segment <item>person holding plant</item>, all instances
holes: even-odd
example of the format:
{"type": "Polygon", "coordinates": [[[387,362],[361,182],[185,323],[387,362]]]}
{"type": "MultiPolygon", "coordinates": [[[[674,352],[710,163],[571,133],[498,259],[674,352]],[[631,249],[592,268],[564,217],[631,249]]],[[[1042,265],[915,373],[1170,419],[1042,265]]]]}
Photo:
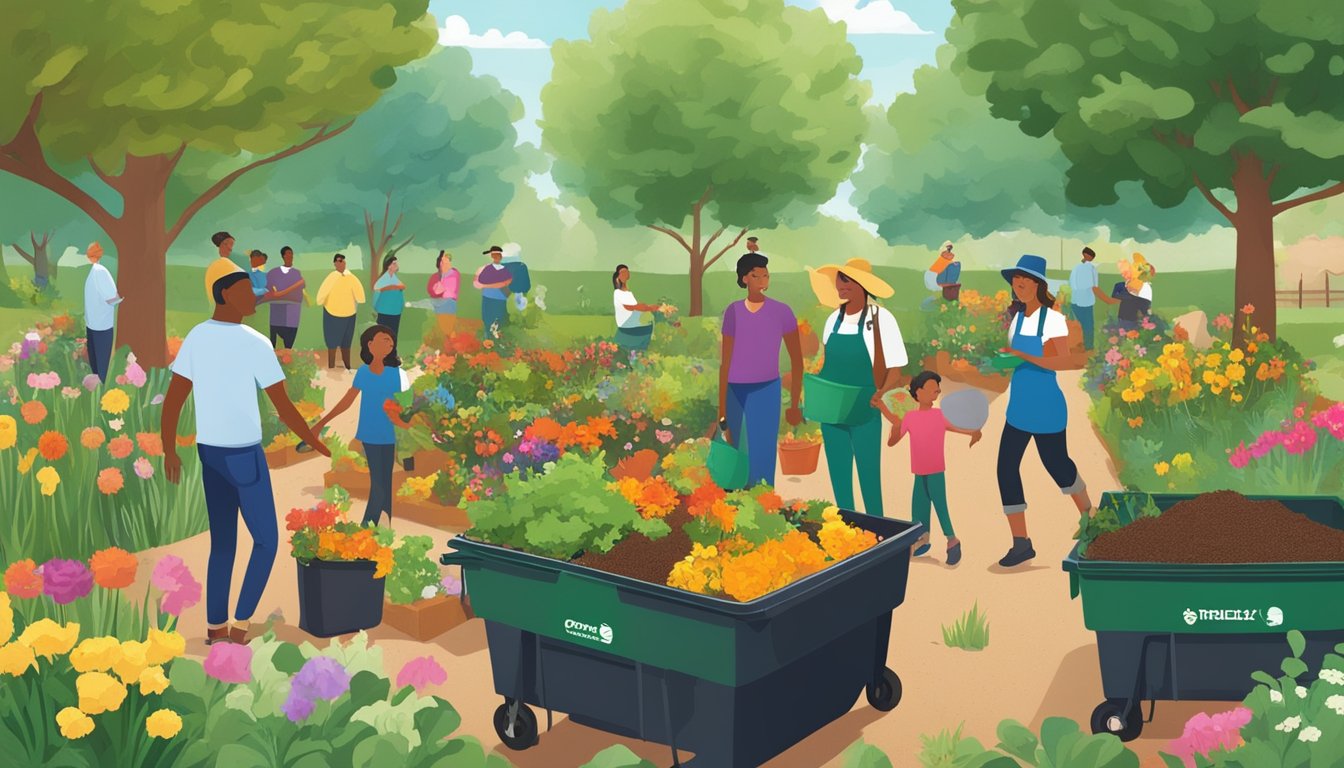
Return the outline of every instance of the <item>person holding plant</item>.
{"type": "Polygon", "coordinates": [[[405,303],[405,285],[399,277],[399,263],[395,255],[389,255],[383,259],[382,270],[374,286],[374,307],[378,324],[391,329],[394,342],[396,342],[401,318],[405,303]]]}
{"type": "Polygon", "coordinates": [[[461,276],[459,270],[452,266],[452,255],[443,249],[437,256],[435,271],[430,277],[427,286],[427,292],[431,299],[439,331],[447,338],[455,332],[461,276]]]}
{"type": "Polygon", "coordinates": [[[350,351],[355,325],[355,317],[358,305],[366,302],[363,286],[359,279],[347,271],[346,257],[338,252],[333,259],[333,271],[323,280],[314,301],[323,308],[323,327],[324,339],[328,354],[328,369],[335,368],[336,353],[339,349],[345,369],[350,370],[350,351]]]}
{"type": "Polygon", "coordinates": [[[360,339],[360,358],[363,363],[355,374],[352,386],[332,410],[320,419],[314,427],[316,432],[350,407],[360,397],[359,417],[356,435],[364,451],[370,474],[370,494],[363,521],[365,525],[377,524],[384,512],[391,521],[393,494],[393,473],[396,455],[394,424],[385,404],[409,386],[406,375],[400,368],[401,362],[397,353],[395,334],[391,328],[381,325],[372,325],[362,333],[360,339]]]}
{"type": "Polygon", "coordinates": [[[822,306],[836,307],[823,328],[824,363],[818,379],[845,388],[853,388],[859,393],[850,412],[835,423],[822,424],[823,443],[836,505],[846,509],[855,509],[853,479],[856,467],[866,514],[883,516],[881,477],[881,408],[885,395],[896,387],[899,371],[909,361],[899,326],[893,314],[872,300],[891,297],[895,290],[873,272],[868,260],[851,258],[845,265],[829,265],[810,271],[812,288],[822,306]]]}
{"type": "Polygon", "coordinates": [[[915,545],[913,556],[925,556],[930,550],[930,506],[936,511],[940,527],[947,540],[947,565],[952,566],[958,564],[962,556],[960,540],[956,537],[950,518],[946,494],[946,479],[945,440],[947,432],[969,435],[971,447],[981,440],[982,431],[957,428],[951,424],[934,404],[941,394],[941,377],[936,373],[924,370],[912,380],[908,390],[918,405],[916,409],[899,416],[882,401],[880,408],[892,426],[887,446],[894,446],[909,434],[911,438],[910,459],[913,478],[912,513],[914,519],[927,529],[915,545]]]}
{"type": "Polygon", "coordinates": [[[180,482],[182,463],[176,451],[179,418],[188,395],[192,396],[196,414],[196,439],[210,529],[210,550],[207,569],[207,644],[223,641],[245,643],[249,623],[267,584],[278,546],[276,512],[270,476],[262,446],[261,422],[256,389],[264,389],[284,424],[313,449],[329,457],[330,452],[305,422],[286,392],[283,373],[273,347],[263,335],[243,323],[257,308],[248,274],[237,270],[218,279],[212,289],[216,306],[212,317],[189,331],[171,367],[172,377],[163,405],[160,434],[165,479],[174,484],[180,482]],[[233,627],[228,626],[228,609],[240,514],[254,542],[235,611],[233,627]]]}
{"type": "Polygon", "coordinates": [[[1054,309],[1055,300],[1048,290],[1045,258],[1033,255],[1023,255],[1015,266],[1001,272],[1011,286],[1014,300],[1009,327],[1010,347],[1003,350],[1023,360],[1012,372],[1006,420],[997,458],[997,475],[1001,500],[1013,537],[1011,548],[998,565],[1012,568],[1036,557],[1028,534],[1025,515],[1027,507],[1019,468],[1028,443],[1034,440],[1043,464],[1063,494],[1071,496],[1080,514],[1091,515],[1092,506],[1084,482],[1067,450],[1067,403],[1057,380],[1057,371],[1082,369],[1087,355],[1071,353],[1069,346],[1067,322],[1063,314],[1054,309]]]}
{"type": "Polygon", "coordinates": [[[628,265],[618,264],[613,274],[613,303],[617,328],[615,342],[624,348],[647,349],[653,326],[644,324],[642,315],[646,312],[667,312],[672,308],[662,305],[640,304],[629,289],[630,273],[628,265]]]}
{"type": "Polygon", "coordinates": [[[745,430],[745,450],[748,460],[748,487],[775,481],[782,398],[782,386],[779,361],[781,344],[787,349],[791,367],[790,406],[785,414],[788,423],[795,426],[802,422],[801,388],[804,366],[797,320],[789,305],[765,296],[770,284],[767,257],[757,252],[750,252],[739,258],[736,269],[738,286],[747,290],[746,299],[730,303],[723,316],[718,418],[718,428],[730,444],[738,448],[745,430]]]}

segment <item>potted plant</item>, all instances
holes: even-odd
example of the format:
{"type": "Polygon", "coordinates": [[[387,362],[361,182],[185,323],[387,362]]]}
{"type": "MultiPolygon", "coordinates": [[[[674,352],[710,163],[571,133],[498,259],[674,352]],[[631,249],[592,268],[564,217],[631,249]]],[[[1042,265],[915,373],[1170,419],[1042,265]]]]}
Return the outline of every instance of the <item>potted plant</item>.
{"type": "Polygon", "coordinates": [[[428,641],[465,622],[468,618],[462,605],[460,593],[460,581],[452,577],[444,578],[437,564],[428,556],[435,542],[428,536],[408,536],[402,538],[393,551],[393,568],[387,579],[387,593],[383,616],[385,623],[419,641],[428,641]]]}
{"type": "Polygon", "coordinates": [[[782,474],[791,476],[810,475],[817,470],[822,443],[819,425],[811,422],[804,422],[796,427],[789,427],[779,445],[779,463],[782,474]]]}
{"type": "Polygon", "coordinates": [[[382,622],[385,581],[393,566],[393,532],[387,528],[362,526],[346,519],[350,499],[340,488],[330,489],[328,498],[310,509],[293,509],[286,517],[286,529],[292,532],[291,551],[298,563],[297,571],[301,629],[317,637],[332,637],[374,627],[382,622]]]}

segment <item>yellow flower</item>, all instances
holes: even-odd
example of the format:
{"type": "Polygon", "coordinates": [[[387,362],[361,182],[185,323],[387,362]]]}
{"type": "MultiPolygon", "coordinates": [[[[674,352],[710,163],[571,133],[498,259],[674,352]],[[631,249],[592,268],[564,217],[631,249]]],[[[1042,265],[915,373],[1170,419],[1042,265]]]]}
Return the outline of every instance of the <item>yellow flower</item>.
{"type": "Polygon", "coordinates": [[[1207,367],[1212,368],[1218,368],[1221,364],[1222,360],[1222,356],[1216,353],[1207,355],[1204,362],[1207,367]]]}
{"type": "Polygon", "coordinates": [[[12,416],[6,415],[0,415],[0,450],[7,450],[15,445],[17,441],[17,422],[12,416]]]}
{"type": "Polygon", "coordinates": [[[129,685],[136,683],[139,679],[141,674],[149,665],[147,658],[148,647],[146,643],[137,641],[126,641],[121,643],[119,657],[113,666],[112,670],[121,680],[124,684],[129,685]]]}
{"type": "Polygon", "coordinates": [[[0,592],[0,647],[6,644],[13,638],[14,625],[13,621],[14,617],[10,598],[8,594],[4,592],[0,592]]]}
{"type": "Polygon", "coordinates": [[[127,411],[130,407],[130,400],[127,394],[122,390],[118,388],[113,388],[105,392],[100,401],[101,407],[104,412],[115,415],[118,415],[127,411]]]}
{"type": "Polygon", "coordinates": [[[1164,461],[1154,464],[1154,470],[1157,476],[1164,476],[1170,471],[1170,466],[1167,462],[1164,461]]]}
{"type": "Polygon", "coordinates": [[[1233,392],[1230,397],[1232,402],[1242,402],[1244,398],[1241,394],[1233,392]]]}
{"type": "Polygon", "coordinates": [[[182,725],[181,717],[174,711],[167,709],[160,709],[148,717],[146,721],[146,729],[149,736],[154,738],[171,739],[180,732],[182,725]]]}
{"type": "Polygon", "coordinates": [[[35,448],[30,448],[19,461],[17,469],[20,474],[25,474],[31,469],[39,451],[35,448]]]}
{"type": "Polygon", "coordinates": [[[1171,466],[1178,470],[1187,470],[1193,465],[1193,458],[1191,454],[1187,452],[1176,454],[1171,461],[1171,466]]]}
{"type": "Polygon", "coordinates": [[[142,672],[139,678],[140,691],[142,695],[160,694],[168,688],[169,682],[161,666],[150,666],[142,672]]]}
{"type": "Polygon", "coordinates": [[[85,713],[91,715],[118,710],[126,697],[126,687],[110,675],[102,672],[88,672],[80,675],[75,682],[79,700],[79,709],[85,713]]]}
{"type": "Polygon", "coordinates": [[[1239,382],[1244,380],[1246,371],[1245,367],[1237,363],[1231,363],[1227,366],[1226,373],[1227,378],[1235,382],[1239,382]]]}
{"type": "Polygon", "coordinates": [[[67,739],[74,740],[86,736],[94,730],[95,725],[93,720],[85,713],[74,707],[66,707],[57,714],[56,719],[61,735],[67,739]]]}
{"type": "Polygon", "coordinates": [[[147,640],[148,648],[146,659],[150,665],[163,665],[185,654],[186,642],[184,637],[175,631],[166,632],[158,629],[150,629],[147,640]]]}
{"type": "Polygon", "coordinates": [[[1241,349],[1235,349],[1228,356],[1230,362],[1235,363],[1240,363],[1244,359],[1245,355],[1241,349]]]}
{"type": "Polygon", "coordinates": [[[54,656],[68,654],[78,640],[80,624],[71,622],[63,627],[50,619],[42,619],[26,627],[18,642],[27,646],[37,655],[51,660],[54,656]]]}
{"type": "Polygon", "coordinates": [[[0,674],[6,674],[16,677],[20,676],[29,669],[36,666],[35,656],[31,648],[20,643],[11,643],[0,647],[0,674]]]}
{"type": "Polygon", "coordinates": [[[61,480],[59,474],[55,468],[50,466],[45,466],[37,472],[35,477],[41,486],[41,493],[46,496],[52,496],[61,480]]]}
{"type": "Polygon", "coordinates": [[[80,642],[69,655],[70,662],[75,671],[82,673],[89,672],[105,672],[111,670],[120,658],[121,642],[115,637],[106,636],[100,637],[88,638],[80,642]]]}

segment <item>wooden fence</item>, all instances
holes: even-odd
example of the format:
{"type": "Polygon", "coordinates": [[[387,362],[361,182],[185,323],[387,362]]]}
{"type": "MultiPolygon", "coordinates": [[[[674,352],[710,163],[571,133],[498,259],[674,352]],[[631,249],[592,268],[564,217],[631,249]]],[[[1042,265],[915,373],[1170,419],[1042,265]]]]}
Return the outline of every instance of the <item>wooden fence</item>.
{"type": "Polygon", "coordinates": [[[1328,271],[1323,274],[1323,289],[1306,289],[1304,278],[1300,274],[1297,289],[1276,290],[1276,297],[1279,304],[1301,308],[1313,306],[1336,307],[1344,307],[1344,289],[1331,289],[1331,275],[1336,274],[1337,278],[1344,273],[1337,274],[1328,271]]]}

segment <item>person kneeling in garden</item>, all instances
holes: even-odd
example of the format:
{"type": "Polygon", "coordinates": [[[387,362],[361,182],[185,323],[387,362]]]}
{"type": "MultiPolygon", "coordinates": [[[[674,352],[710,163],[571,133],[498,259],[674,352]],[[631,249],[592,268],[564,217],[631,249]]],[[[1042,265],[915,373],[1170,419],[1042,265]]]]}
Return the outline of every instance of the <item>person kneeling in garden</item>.
{"type": "Polygon", "coordinates": [[[256,298],[248,274],[237,270],[218,278],[211,287],[215,308],[212,318],[196,326],[187,335],[171,367],[173,375],[163,405],[161,432],[165,478],[172,483],[180,482],[182,464],[176,450],[179,417],[188,395],[192,396],[196,414],[196,438],[210,532],[206,595],[207,627],[206,642],[246,642],[249,624],[267,584],[278,546],[276,510],[270,476],[263,451],[257,388],[265,390],[281,419],[300,439],[327,457],[331,454],[302,418],[286,392],[283,372],[269,339],[242,322],[256,311],[256,298]],[[254,542],[236,607],[234,627],[228,627],[228,607],[236,550],[239,513],[254,542]]]}
{"type": "Polygon", "coordinates": [[[975,445],[982,437],[981,431],[960,429],[950,424],[934,404],[941,394],[941,377],[934,372],[923,371],[914,378],[908,389],[919,407],[899,417],[883,402],[879,408],[893,425],[887,446],[895,446],[906,434],[911,436],[911,470],[913,477],[912,518],[926,527],[926,531],[916,544],[913,554],[920,557],[930,552],[930,506],[936,511],[941,529],[947,540],[947,565],[955,565],[961,560],[961,541],[956,537],[950,518],[946,494],[945,436],[948,431],[970,436],[970,446],[975,445]]]}

